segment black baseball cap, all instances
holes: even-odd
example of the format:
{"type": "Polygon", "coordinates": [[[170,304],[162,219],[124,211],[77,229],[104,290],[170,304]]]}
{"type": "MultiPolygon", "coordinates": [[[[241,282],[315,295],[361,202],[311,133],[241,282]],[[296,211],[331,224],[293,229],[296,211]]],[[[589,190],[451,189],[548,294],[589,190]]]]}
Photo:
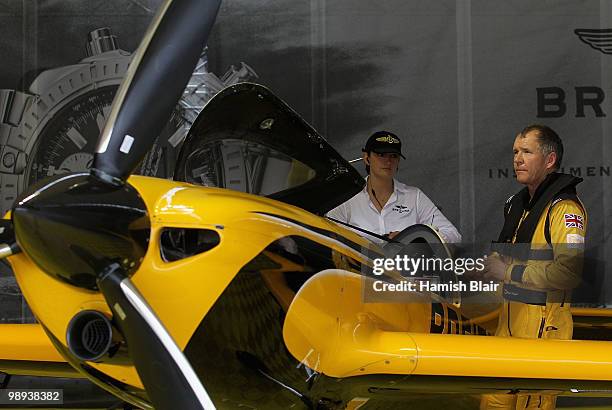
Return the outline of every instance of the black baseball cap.
{"type": "Polygon", "coordinates": [[[389,153],[396,153],[405,159],[404,155],[401,152],[401,141],[398,136],[393,133],[386,131],[377,131],[369,137],[362,151],[365,152],[375,152],[380,154],[389,153]]]}

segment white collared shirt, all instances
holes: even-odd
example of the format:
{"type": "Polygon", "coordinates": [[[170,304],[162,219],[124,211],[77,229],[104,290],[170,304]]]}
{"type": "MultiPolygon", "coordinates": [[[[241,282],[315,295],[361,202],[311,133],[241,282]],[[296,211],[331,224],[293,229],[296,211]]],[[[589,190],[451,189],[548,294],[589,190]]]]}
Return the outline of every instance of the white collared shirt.
{"type": "MultiPolygon", "coordinates": [[[[379,213],[369,196],[366,183],[363,190],[347,201],[328,212],[327,216],[372,232],[380,235],[384,235],[394,231],[399,231],[416,224],[423,224],[430,225],[437,229],[447,243],[461,243],[461,235],[454,226],[419,188],[408,186],[394,179],[394,190],[387,202],[379,213]]],[[[362,232],[355,231],[361,235],[371,240],[376,239],[362,232]]]]}

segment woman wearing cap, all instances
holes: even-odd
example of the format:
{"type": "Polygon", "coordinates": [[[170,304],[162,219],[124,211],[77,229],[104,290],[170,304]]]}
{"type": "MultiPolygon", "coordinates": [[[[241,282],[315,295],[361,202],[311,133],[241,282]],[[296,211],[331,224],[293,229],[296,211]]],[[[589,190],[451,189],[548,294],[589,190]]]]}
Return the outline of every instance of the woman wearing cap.
{"type": "Polygon", "coordinates": [[[363,190],[347,201],[329,212],[327,216],[345,223],[382,235],[387,235],[391,238],[404,229],[415,224],[426,224],[435,227],[447,243],[457,243],[461,241],[461,236],[457,230],[428,197],[418,188],[406,185],[394,179],[398,169],[400,157],[405,158],[401,152],[401,140],[394,134],[387,131],[378,131],[368,139],[363,150],[363,158],[368,176],[363,190]]]}

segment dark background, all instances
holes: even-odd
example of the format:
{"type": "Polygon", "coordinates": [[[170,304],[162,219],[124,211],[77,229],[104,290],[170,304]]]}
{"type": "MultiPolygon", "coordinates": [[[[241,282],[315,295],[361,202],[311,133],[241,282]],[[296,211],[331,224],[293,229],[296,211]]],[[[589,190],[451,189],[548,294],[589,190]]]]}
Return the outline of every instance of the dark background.
{"type": "MultiPolygon", "coordinates": [[[[363,142],[374,130],[387,129],[402,136],[406,158],[400,165],[399,180],[420,187],[460,230],[466,242],[487,242],[496,238],[502,223],[502,206],[507,197],[521,188],[512,177],[512,144],[515,136],[526,124],[543,123],[554,127],[566,143],[565,169],[576,168],[585,180],[578,189],[589,211],[588,245],[592,259],[589,276],[601,287],[600,303],[612,303],[612,284],[606,269],[612,214],[611,177],[599,171],[612,166],[610,106],[612,56],[583,44],[573,30],[580,28],[612,28],[611,5],[605,1],[468,1],[386,0],[375,2],[364,0],[259,1],[227,0],[223,4],[209,44],[209,70],[221,76],[230,65],[245,61],[259,74],[259,80],[298,111],[348,160],[360,156],[363,142]],[[538,116],[537,88],[558,87],[566,92],[567,114],[554,119],[538,116]],[[599,116],[588,106],[583,117],[576,116],[576,87],[597,86],[607,95],[601,106],[607,116],[599,116]]],[[[78,62],[85,54],[85,37],[90,30],[105,26],[111,27],[122,49],[134,51],[160,1],[156,0],[1,0],[0,5],[0,88],[16,88],[29,83],[33,72],[78,62]]]]}

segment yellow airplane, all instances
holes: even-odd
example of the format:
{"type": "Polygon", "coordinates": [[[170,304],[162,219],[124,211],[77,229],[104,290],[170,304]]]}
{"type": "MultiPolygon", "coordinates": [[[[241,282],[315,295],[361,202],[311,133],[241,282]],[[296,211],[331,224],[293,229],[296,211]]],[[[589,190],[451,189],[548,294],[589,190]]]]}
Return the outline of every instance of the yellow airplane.
{"type": "MultiPolygon", "coordinates": [[[[10,374],[86,378],[131,405],[146,409],[277,408],[402,408],[433,393],[438,407],[462,397],[490,393],[542,392],[580,397],[612,395],[612,342],[600,340],[531,340],[488,336],[496,326],[496,311],[466,319],[461,301],[453,294],[418,293],[417,300],[367,303],[363,291],[375,278],[370,275],[374,259],[389,254],[385,248],[320,215],[359,192],[364,180],[310,125],[266,88],[253,84],[238,84],[223,91],[209,102],[193,126],[181,152],[174,181],[130,175],[149,148],[177,101],[212,27],[220,1],[184,0],[164,3],[144,39],[115,100],[90,172],[55,176],[32,187],[20,196],[2,225],[0,256],[8,258],[20,287],[38,323],[0,326],[0,371],[10,374]],[[158,96],[155,85],[163,82],[167,93],[158,96]]],[[[611,333],[610,311],[601,309],[574,309],[577,330],[594,339],[611,333]]],[[[433,229],[418,225],[401,234],[402,241],[438,244],[446,256],[449,252],[433,229]]],[[[394,271],[381,276],[388,284],[402,280],[394,271]]]]}

